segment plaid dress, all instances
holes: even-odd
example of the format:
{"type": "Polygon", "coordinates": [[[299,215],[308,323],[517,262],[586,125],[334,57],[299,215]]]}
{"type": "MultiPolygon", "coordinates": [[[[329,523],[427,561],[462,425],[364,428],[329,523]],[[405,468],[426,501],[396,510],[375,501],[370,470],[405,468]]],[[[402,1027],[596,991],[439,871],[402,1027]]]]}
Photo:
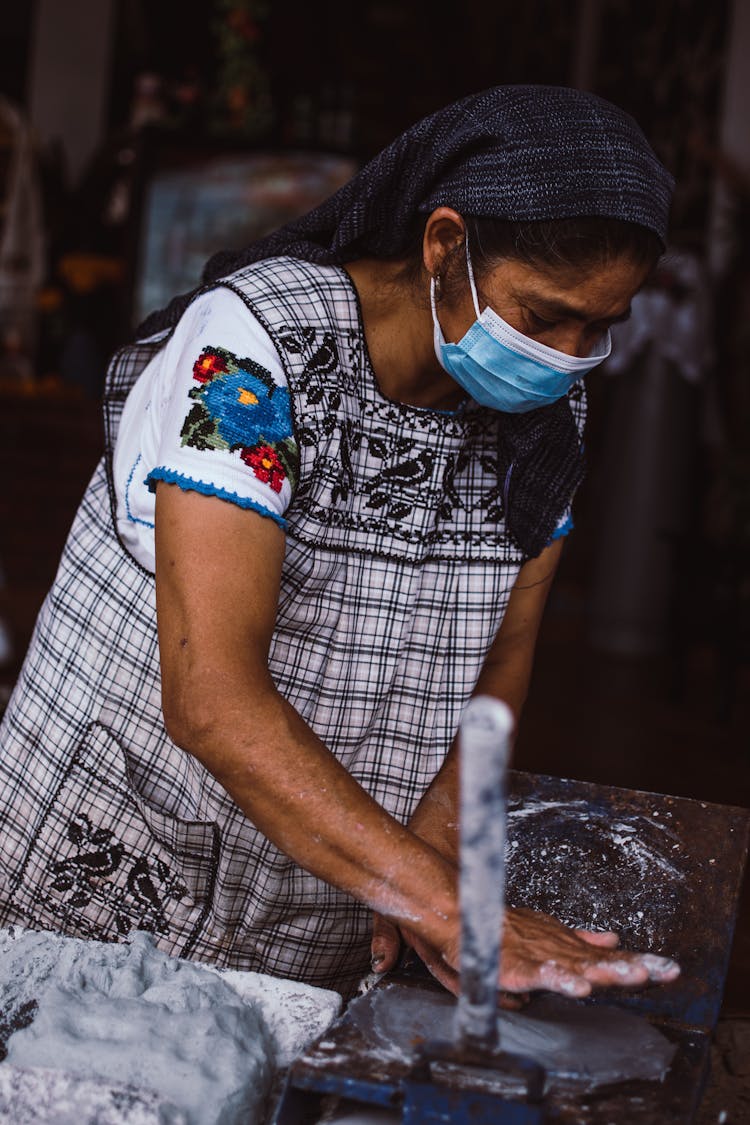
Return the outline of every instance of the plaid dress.
{"type": "MultiPolygon", "coordinates": [[[[134,929],[148,930],[168,953],[347,990],[357,983],[369,959],[369,911],[342,892],[305,872],[256,830],[206,769],[168,739],[161,713],[154,579],[123,547],[115,532],[111,453],[124,400],[135,379],[166,339],[165,334],[119,351],[110,367],[105,407],[109,448],[83,498],[2,726],[0,741],[0,924],[16,921],[98,939],[120,939],[134,929]]],[[[280,691],[362,786],[396,818],[406,821],[444,758],[502,617],[523,556],[503,527],[503,493],[508,481],[497,461],[499,415],[469,402],[454,413],[406,406],[383,397],[369,363],[356,291],[342,269],[280,258],[253,265],[221,281],[241,296],[273,340],[288,378],[300,461],[299,483],[287,514],[287,546],[269,668],[280,691]]]]}

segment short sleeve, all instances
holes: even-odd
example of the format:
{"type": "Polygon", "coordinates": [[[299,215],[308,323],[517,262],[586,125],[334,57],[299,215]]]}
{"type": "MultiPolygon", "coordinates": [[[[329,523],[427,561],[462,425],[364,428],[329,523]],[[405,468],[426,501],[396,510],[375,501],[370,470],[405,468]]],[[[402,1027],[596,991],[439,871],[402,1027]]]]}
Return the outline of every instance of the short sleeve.
{"type": "Polygon", "coordinates": [[[559,519],[556,527],[549,541],[548,546],[557,539],[565,537],[572,531],[574,526],[571,509],[569,507],[559,519]]]}
{"type": "Polygon", "coordinates": [[[299,460],[293,429],[290,396],[284,368],[272,340],[239,295],[223,285],[196,298],[185,311],[170,338],[142,371],[125,402],[112,462],[118,537],[138,563],[153,574],[155,563],[155,488],[160,479],[258,512],[285,528],[285,515],[297,483],[299,460]]]}
{"type": "Polygon", "coordinates": [[[298,451],[294,436],[289,391],[282,366],[271,340],[238,295],[223,287],[199,296],[186,311],[164,352],[160,381],[163,387],[158,438],[144,483],[152,493],[160,480],[259,511],[285,527],[284,514],[291,500],[297,480],[299,465],[298,451]]]}

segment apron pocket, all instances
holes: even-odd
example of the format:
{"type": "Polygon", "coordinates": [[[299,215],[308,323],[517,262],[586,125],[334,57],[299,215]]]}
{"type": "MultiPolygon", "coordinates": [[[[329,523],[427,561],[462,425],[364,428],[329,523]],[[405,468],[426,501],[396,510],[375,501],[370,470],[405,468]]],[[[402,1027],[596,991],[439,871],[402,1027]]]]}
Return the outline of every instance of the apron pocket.
{"type": "Polygon", "coordinates": [[[190,821],[168,815],[146,804],[131,785],[122,748],[106,727],[94,722],[88,729],[36,833],[13,894],[13,903],[30,919],[40,926],[99,940],[119,939],[136,929],[152,932],[162,949],[177,956],[187,956],[196,941],[212,901],[220,841],[218,826],[212,822],[190,821]]]}

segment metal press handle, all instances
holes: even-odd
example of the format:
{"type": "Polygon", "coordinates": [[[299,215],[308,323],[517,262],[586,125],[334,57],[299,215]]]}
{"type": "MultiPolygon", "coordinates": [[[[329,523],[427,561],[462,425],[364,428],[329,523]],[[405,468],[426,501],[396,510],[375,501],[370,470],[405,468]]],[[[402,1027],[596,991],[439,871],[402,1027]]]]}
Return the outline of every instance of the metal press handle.
{"type": "Polygon", "coordinates": [[[505,703],[487,696],[477,696],[468,704],[461,721],[459,734],[460,756],[460,862],[459,897],[461,916],[460,994],[456,1014],[456,1041],[462,1047],[492,1050],[498,1046],[497,999],[504,907],[506,818],[506,779],[514,722],[513,714],[505,703]]]}

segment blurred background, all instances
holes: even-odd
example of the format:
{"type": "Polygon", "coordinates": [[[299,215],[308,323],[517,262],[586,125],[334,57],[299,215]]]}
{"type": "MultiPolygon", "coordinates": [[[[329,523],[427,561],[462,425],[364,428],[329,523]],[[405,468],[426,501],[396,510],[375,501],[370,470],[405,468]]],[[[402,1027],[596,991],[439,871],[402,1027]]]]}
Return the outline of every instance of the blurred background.
{"type": "MultiPolygon", "coordinates": [[[[0,24],[0,449],[5,486],[0,491],[0,687],[7,700],[76,506],[102,447],[100,399],[108,357],[150,310],[197,282],[204,259],[215,249],[240,244],[314,205],[414,120],[465,94],[499,83],[532,82],[573,85],[608,97],[634,114],[677,182],[671,241],[662,266],[619,333],[613,358],[590,378],[589,475],[576,501],[575,524],[543,626],[533,686],[517,745],[516,764],[525,769],[732,804],[750,805],[750,134],[750,5],[740,0],[673,0],[467,1],[453,9],[423,1],[204,0],[192,6],[176,0],[37,0],[5,7],[0,24]]],[[[727,993],[727,1011],[750,1013],[750,907],[743,904],[727,993]]]]}

